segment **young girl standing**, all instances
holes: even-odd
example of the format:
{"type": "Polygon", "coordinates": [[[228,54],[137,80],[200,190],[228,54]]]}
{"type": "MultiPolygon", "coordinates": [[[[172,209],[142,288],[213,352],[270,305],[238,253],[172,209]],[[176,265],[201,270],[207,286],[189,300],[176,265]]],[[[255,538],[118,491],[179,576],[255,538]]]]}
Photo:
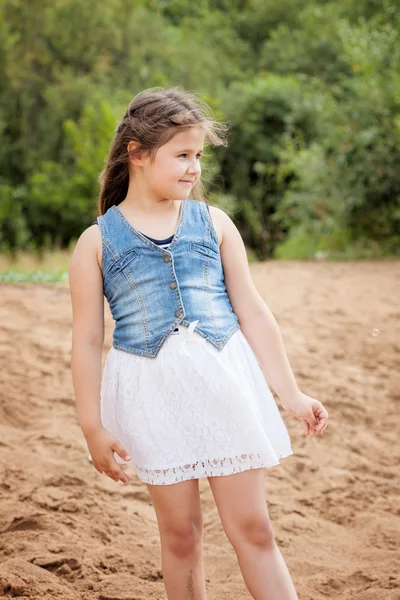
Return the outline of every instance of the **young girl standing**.
{"type": "Polygon", "coordinates": [[[239,565],[250,594],[258,600],[295,600],[297,596],[288,570],[275,540],[264,495],[264,467],[271,467],[292,453],[290,438],[265,377],[269,380],[281,401],[283,409],[301,420],[306,435],[322,434],[327,425],[328,414],[321,402],[300,392],[287,359],[277,322],[257,291],[251,277],[242,238],[227,213],[206,203],[200,178],[204,144],[225,145],[225,125],[214,120],[210,108],[194,94],[176,89],[150,88],[134,97],[116,131],[100,184],[99,218],[79,236],[70,264],[70,285],[73,313],[72,372],[79,421],[96,471],[128,485],[129,478],[121,466],[132,460],[139,478],[146,484],[154,506],[160,533],[163,578],[169,600],[206,599],[202,552],[203,521],[199,495],[199,479],[207,476],[225,532],[237,555],[239,565]],[[115,322],[113,341],[102,375],[102,351],[104,339],[104,294],[115,322]]]}

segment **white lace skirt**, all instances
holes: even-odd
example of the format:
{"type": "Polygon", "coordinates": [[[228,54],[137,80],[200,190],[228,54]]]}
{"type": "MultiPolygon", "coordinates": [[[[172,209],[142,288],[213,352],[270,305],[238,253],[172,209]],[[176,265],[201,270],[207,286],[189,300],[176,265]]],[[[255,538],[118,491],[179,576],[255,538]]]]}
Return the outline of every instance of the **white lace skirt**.
{"type": "Polygon", "coordinates": [[[290,438],[276,403],[254,354],[242,331],[238,329],[220,352],[194,330],[197,320],[189,328],[179,325],[178,332],[171,334],[163,344],[156,358],[138,356],[111,347],[107,356],[102,378],[101,397],[101,417],[103,426],[119,440],[132,458],[127,462],[114,453],[117,462],[134,466],[140,480],[152,484],[173,484],[187,479],[228,475],[251,469],[278,465],[281,459],[293,454],[290,438]]]}

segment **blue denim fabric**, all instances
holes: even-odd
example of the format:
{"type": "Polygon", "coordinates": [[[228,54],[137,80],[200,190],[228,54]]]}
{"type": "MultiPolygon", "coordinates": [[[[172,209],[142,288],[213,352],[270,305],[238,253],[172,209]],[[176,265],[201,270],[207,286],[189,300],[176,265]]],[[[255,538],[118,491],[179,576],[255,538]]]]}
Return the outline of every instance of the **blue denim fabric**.
{"type": "Polygon", "coordinates": [[[103,289],[115,322],[113,337],[113,346],[118,349],[142,356],[156,357],[163,343],[179,323],[189,328],[191,322],[198,320],[195,331],[221,351],[231,336],[240,326],[227,294],[217,236],[206,203],[194,200],[184,199],[182,203],[179,223],[172,242],[167,249],[163,249],[134,228],[115,205],[110,207],[105,214],[97,218],[102,238],[102,255],[103,289]]]}

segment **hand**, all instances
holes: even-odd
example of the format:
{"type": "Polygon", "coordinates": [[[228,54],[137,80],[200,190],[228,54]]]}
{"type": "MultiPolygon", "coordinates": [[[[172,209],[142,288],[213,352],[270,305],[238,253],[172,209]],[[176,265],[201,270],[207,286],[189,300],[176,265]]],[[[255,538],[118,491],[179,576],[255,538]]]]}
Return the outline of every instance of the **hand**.
{"type": "Polygon", "coordinates": [[[282,402],[282,408],[302,421],[304,429],[306,435],[313,437],[315,434],[322,435],[327,426],[328,414],[321,402],[303,393],[299,390],[288,402],[282,402]]]}
{"type": "Polygon", "coordinates": [[[114,457],[114,451],[123,459],[129,461],[130,458],[127,452],[117,440],[112,435],[112,434],[103,427],[100,427],[95,430],[85,434],[85,437],[94,467],[100,473],[104,473],[116,482],[120,480],[125,484],[129,484],[130,478],[126,475],[121,466],[116,461],[114,457]]]}

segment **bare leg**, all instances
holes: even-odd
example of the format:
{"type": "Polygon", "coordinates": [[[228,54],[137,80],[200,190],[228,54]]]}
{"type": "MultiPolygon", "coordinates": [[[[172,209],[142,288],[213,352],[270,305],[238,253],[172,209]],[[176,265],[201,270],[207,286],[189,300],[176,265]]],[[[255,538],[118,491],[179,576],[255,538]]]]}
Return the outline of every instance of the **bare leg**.
{"type": "Polygon", "coordinates": [[[265,542],[264,547],[259,547],[246,540],[237,543],[235,549],[242,574],[247,587],[253,598],[257,600],[298,600],[294,585],[283,557],[280,550],[272,539],[265,542]]]}
{"type": "Polygon", "coordinates": [[[206,600],[205,578],[202,553],[203,531],[203,522],[197,478],[179,483],[170,485],[147,485],[156,513],[160,534],[161,546],[162,571],[168,600],[206,600]]]}
{"type": "Polygon", "coordinates": [[[190,544],[185,548],[185,542],[181,542],[178,536],[172,544],[164,538],[162,545],[162,569],[167,596],[169,600],[206,600],[205,578],[200,543],[198,549],[190,544]]]}
{"type": "Polygon", "coordinates": [[[244,581],[250,593],[255,600],[298,600],[294,585],[283,557],[276,543],[265,499],[264,484],[264,468],[249,470],[229,476],[212,477],[208,478],[225,532],[236,553],[244,581]]]}

